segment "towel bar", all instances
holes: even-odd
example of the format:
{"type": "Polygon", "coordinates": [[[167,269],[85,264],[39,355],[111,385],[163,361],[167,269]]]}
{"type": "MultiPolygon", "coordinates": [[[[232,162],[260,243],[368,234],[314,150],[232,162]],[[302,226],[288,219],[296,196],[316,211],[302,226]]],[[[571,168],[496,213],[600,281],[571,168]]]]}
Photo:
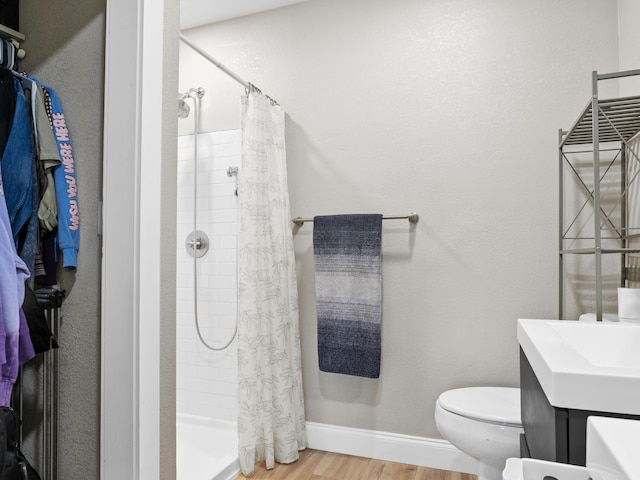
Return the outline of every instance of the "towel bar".
{"type": "MultiPolygon", "coordinates": [[[[408,219],[410,223],[416,224],[419,220],[419,213],[413,212],[408,215],[383,215],[382,220],[393,219],[408,219]]],[[[296,226],[300,227],[306,222],[312,222],[314,218],[305,218],[297,217],[292,219],[292,221],[296,226]]]]}

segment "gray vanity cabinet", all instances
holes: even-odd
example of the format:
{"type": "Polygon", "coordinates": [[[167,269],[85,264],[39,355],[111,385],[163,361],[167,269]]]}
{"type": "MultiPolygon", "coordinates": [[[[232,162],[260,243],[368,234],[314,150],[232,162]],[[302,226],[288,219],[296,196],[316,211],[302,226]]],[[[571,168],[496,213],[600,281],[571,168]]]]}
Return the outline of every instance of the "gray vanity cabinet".
{"type": "Polygon", "coordinates": [[[521,457],[573,464],[584,466],[586,459],[586,425],[588,416],[600,416],[636,419],[640,419],[640,415],[630,415],[607,412],[586,411],[567,408],[559,408],[550,404],[524,352],[520,349],[521,414],[525,434],[521,436],[521,457]]]}

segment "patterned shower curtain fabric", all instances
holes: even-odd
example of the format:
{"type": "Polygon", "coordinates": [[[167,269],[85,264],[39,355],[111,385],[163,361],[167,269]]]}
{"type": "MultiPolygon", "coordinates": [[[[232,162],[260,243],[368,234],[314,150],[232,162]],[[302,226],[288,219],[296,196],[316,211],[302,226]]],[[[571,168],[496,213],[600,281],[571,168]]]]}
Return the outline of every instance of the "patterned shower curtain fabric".
{"type": "Polygon", "coordinates": [[[297,286],[286,169],[283,110],[259,92],[252,92],[242,98],[242,155],[239,179],[240,227],[239,261],[238,340],[239,410],[238,416],[239,456],[241,471],[246,476],[252,474],[256,461],[265,460],[267,470],[274,467],[274,462],[289,463],[298,460],[298,451],[306,447],[305,419],[303,398],[299,333],[297,286]]]}

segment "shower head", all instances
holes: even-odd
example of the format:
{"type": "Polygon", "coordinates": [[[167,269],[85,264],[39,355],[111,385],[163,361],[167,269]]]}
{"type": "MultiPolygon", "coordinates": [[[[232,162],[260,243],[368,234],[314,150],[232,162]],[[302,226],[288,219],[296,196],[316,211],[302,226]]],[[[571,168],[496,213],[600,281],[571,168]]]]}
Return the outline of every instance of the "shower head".
{"type": "Polygon", "coordinates": [[[179,97],[178,100],[178,117],[181,118],[187,118],[190,112],[190,108],[188,104],[186,103],[184,99],[179,97]]]}
{"type": "Polygon", "coordinates": [[[192,88],[188,91],[184,93],[178,94],[178,118],[187,118],[190,112],[190,108],[185,100],[188,98],[197,98],[199,99],[203,97],[205,92],[201,86],[197,88],[192,88]]]}

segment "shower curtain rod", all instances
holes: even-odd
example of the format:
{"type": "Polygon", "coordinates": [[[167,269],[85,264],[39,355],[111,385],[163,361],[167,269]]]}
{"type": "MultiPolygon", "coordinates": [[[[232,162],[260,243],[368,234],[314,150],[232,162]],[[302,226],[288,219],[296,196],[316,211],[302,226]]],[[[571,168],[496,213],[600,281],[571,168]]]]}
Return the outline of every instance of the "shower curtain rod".
{"type": "Polygon", "coordinates": [[[222,71],[242,85],[250,91],[257,88],[251,84],[243,79],[223,64],[196,45],[188,39],[185,36],[181,31],[179,36],[181,40],[202,56],[213,64],[222,71]]]}

